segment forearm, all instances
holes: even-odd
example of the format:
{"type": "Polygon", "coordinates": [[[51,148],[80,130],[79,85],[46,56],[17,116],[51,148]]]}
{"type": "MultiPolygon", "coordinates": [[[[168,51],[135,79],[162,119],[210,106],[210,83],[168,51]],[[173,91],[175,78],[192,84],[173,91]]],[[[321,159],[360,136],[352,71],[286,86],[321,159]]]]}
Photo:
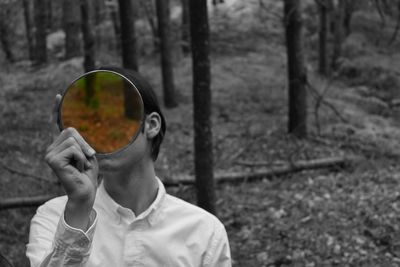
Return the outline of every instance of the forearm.
{"type": "Polygon", "coordinates": [[[51,231],[45,227],[49,224],[50,218],[54,215],[51,213],[37,214],[32,221],[31,228],[30,238],[28,246],[27,255],[31,262],[31,267],[51,267],[55,266],[60,267],[67,266],[80,267],[85,265],[90,255],[92,242],[95,230],[97,218],[96,211],[92,209],[87,217],[84,221],[79,220],[77,215],[84,215],[84,213],[80,214],[75,214],[72,209],[70,221],[78,223],[73,226],[67,223],[65,214],[69,213],[67,205],[65,205],[65,210],[58,216],[58,224],[54,225],[51,231]],[[81,230],[78,226],[85,225],[81,230]]]}

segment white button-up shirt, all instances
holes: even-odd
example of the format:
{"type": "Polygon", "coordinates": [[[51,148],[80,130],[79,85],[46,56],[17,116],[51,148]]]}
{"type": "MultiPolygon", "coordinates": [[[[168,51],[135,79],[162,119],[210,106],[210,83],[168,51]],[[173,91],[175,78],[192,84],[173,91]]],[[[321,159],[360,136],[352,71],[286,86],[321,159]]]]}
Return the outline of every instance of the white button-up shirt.
{"type": "Polygon", "coordinates": [[[71,227],[64,221],[64,211],[67,200],[66,196],[59,197],[51,200],[39,207],[31,222],[29,241],[26,254],[31,263],[31,267],[67,266],[104,267],[123,267],[138,266],[155,267],[162,266],[175,267],[202,266],[225,267],[231,266],[230,250],[227,236],[224,226],[217,218],[206,211],[166,193],[163,183],[158,179],[159,187],[156,199],[147,210],[136,217],[133,211],[117,204],[107,193],[102,182],[98,189],[91,218],[91,225],[86,232],[71,227]]]}

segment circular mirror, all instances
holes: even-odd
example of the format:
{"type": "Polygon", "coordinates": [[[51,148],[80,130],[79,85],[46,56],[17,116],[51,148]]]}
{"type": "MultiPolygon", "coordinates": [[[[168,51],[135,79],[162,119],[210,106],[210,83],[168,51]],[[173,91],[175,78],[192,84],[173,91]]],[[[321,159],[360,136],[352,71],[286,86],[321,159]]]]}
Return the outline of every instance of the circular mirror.
{"type": "Polygon", "coordinates": [[[62,98],[59,111],[59,124],[60,130],[70,127],[75,128],[82,136],[91,147],[95,149],[97,153],[104,154],[115,152],[123,148],[134,141],[140,130],[144,115],[143,101],[139,92],[133,83],[125,77],[118,73],[106,70],[99,70],[86,73],[74,81],[64,92],[62,98]]]}

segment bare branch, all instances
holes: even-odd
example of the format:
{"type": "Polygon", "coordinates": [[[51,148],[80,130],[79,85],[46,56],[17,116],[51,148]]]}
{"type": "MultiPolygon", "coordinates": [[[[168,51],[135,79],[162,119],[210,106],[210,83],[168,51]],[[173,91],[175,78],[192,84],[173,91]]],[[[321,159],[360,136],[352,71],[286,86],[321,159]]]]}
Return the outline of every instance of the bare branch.
{"type": "Polygon", "coordinates": [[[315,98],[323,104],[331,109],[336,115],[343,123],[348,123],[348,120],[342,116],[342,114],[338,111],[334,105],[327,101],[324,97],[324,93],[322,94],[308,82],[307,81],[307,86],[310,90],[310,92],[314,94],[315,98]]]}
{"type": "Polygon", "coordinates": [[[397,5],[398,11],[398,16],[395,29],[391,38],[389,42],[388,41],[388,45],[390,45],[396,40],[398,33],[398,32],[400,28],[400,1],[398,1],[398,7],[397,5]]]}

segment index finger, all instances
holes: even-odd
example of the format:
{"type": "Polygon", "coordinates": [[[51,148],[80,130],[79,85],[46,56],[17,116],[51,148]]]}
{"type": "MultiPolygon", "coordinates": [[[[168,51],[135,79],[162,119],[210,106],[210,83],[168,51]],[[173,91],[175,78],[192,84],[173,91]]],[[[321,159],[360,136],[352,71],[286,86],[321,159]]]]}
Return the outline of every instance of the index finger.
{"type": "Polygon", "coordinates": [[[66,139],[70,137],[73,137],[76,141],[86,156],[91,157],[96,153],[94,149],[88,144],[76,129],[72,127],[68,127],[62,131],[60,135],[54,143],[53,145],[56,146],[66,139]]]}

